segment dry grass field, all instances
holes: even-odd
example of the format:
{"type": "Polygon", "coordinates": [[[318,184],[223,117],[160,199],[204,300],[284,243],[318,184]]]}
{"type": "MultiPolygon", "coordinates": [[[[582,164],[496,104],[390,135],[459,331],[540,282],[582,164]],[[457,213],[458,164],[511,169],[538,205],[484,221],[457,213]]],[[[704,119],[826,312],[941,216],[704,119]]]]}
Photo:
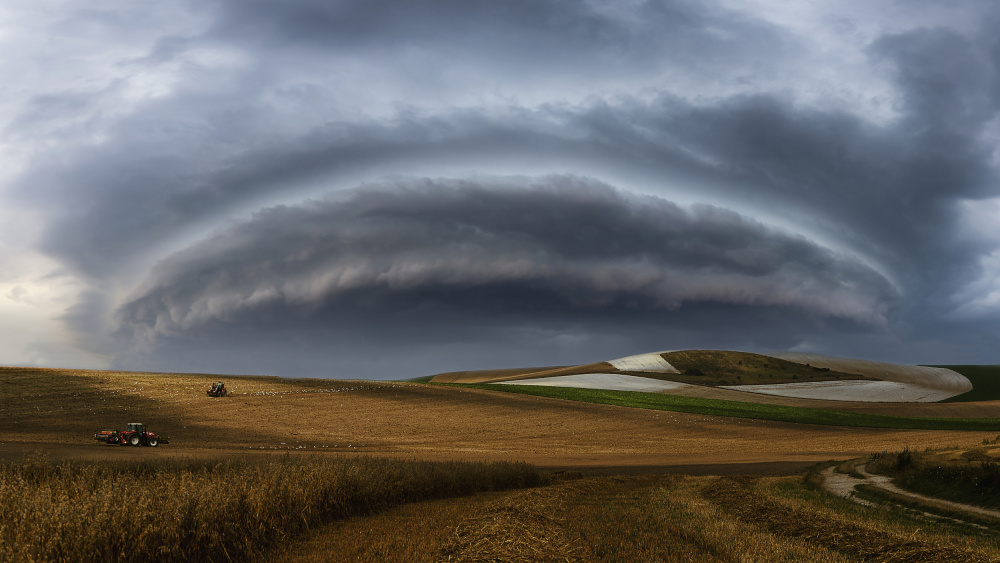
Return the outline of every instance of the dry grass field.
{"type": "MultiPolygon", "coordinates": [[[[248,548],[241,553],[266,560],[332,560],[481,561],[494,550],[502,561],[629,561],[641,559],[673,561],[880,560],[847,544],[879,542],[888,549],[933,554],[926,561],[993,560],[996,552],[990,540],[927,527],[892,516],[867,514],[861,523],[852,513],[863,508],[804,488],[796,474],[813,462],[909,448],[972,448],[995,436],[979,432],[848,428],[739,419],[627,408],[489,391],[412,383],[254,377],[5,368],[0,369],[0,459],[13,466],[40,455],[53,467],[65,462],[103,468],[120,462],[184,468],[189,464],[235,464],[252,472],[277,460],[304,464],[360,461],[364,454],[406,461],[524,461],[535,465],[542,474],[563,470],[582,472],[586,477],[520,491],[414,503],[324,525],[291,526],[258,552],[248,548]],[[845,525],[844,538],[866,538],[836,545],[818,541],[819,530],[793,528],[788,522],[762,525],[757,515],[734,510],[732,498],[750,498],[768,513],[785,513],[789,505],[845,525]],[[141,421],[172,441],[155,449],[98,444],[92,437],[95,430],[141,421]],[[226,381],[231,397],[211,399],[204,392],[217,378],[226,381]],[[711,477],[743,473],[774,476],[739,480],[711,477]],[[513,546],[512,537],[536,538],[513,546]]],[[[993,404],[941,404],[950,414],[995,409],[993,404]]],[[[78,560],[62,552],[51,560],[78,560]]],[[[209,487],[197,484],[188,477],[192,491],[209,487]]]]}
{"type": "Polygon", "coordinates": [[[303,563],[327,561],[331,554],[339,561],[433,562],[454,561],[585,562],[762,562],[785,561],[830,562],[876,561],[883,562],[983,562],[1000,560],[1000,545],[996,534],[968,527],[935,526],[896,510],[867,508],[806,486],[800,477],[731,477],[653,475],[645,476],[593,477],[558,483],[542,488],[436,501],[399,507],[373,517],[347,519],[313,531],[303,542],[275,550],[269,556],[275,560],[303,563]]]}
{"type": "Polygon", "coordinates": [[[372,513],[402,503],[541,484],[538,472],[525,464],[500,463],[418,462],[365,457],[326,459],[316,456],[273,456],[269,459],[231,458],[225,461],[157,460],[54,463],[41,457],[0,464],[0,561],[203,561],[243,559],[262,555],[266,547],[284,542],[297,533],[335,519],[372,513]]]}
{"type": "MultiPolygon", "coordinates": [[[[39,450],[55,458],[129,458],[228,455],[238,453],[318,452],[335,455],[369,454],[430,460],[527,461],[545,468],[565,469],[674,467],[692,465],[790,462],[802,465],[835,457],[846,458],[915,445],[934,448],[964,443],[980,443],[983,433],[864,429],[795,424],[634,409],[496,392],[408,383],[262,377],[224,377],[231,397],[210,399],[204,392],[218,376],[5,368],[0,370],[5,416],[0,419],[0,457],[21,456],[21,452],[39,450]],[[171,437],[171,443],[157,448],[128,448],[98,444],[91,437],[98,428],[119,427],[130,421],[147,423],[155,432],[171,437]]],[[[976,404],[947,404],[940,407],[976,409],[976,404]]]]}
{"type": "Polygon", "coordinates": [[[781,359],[757,354],[743,352],[708,350],[688,350],[664,353],[663,357],[682,373],[678,376],[671,376],[672,380],[709,386],[730,385],[773,384],[814,381],[859,380],[869,379],[862,375],[818,368],[781,359]]]}

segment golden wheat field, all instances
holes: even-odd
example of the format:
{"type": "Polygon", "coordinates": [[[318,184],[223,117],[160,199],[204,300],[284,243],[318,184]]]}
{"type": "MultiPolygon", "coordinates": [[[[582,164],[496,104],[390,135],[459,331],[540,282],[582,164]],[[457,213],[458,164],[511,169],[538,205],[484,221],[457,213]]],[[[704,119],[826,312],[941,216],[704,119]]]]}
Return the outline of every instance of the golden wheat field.
{"type": "Polygon", "coordinates": [[[989,561],[998,555],[990,533],[931,525],[904,514],[862,507],[804,485],[800,473],[814,462],[905,448],[972,447],[986,438],[983,433],[827,427],[654,411],[413,383],[0,368],[3,415],[0,419],[0,553],[6,561],[154,560],[373,561],[989,561]],[[156,448],[99,444],[92,437],[99,428],[122,428],[126,422],[142,422],[171,441],[156,448]],[[225,380],[231,396],[211,399],[204,392],[214,380],[225,380]]]}

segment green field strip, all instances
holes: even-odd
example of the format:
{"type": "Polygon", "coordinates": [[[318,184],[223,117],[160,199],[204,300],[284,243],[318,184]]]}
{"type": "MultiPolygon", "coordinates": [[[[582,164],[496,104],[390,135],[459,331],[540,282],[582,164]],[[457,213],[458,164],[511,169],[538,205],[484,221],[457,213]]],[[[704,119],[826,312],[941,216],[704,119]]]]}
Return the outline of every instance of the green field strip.
{"type": "Polygon", "coordinates": [[[600,404],[716,416],[835,426],[904,429],[973,431],[1000,431],[1000,418],[950,418],[906,417],[776,405],[724,400],[687,397],[656,393],[523,385],[469,384],[435,384],[440,385],[496,391],[600,404]]]}

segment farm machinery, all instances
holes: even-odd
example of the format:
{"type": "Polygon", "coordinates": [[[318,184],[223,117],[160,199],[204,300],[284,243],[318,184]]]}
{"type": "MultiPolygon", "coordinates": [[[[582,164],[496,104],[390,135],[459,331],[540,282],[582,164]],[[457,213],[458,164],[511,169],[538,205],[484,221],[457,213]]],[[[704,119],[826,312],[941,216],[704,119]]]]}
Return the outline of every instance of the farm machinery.
{"type": "Polygon", "coordinates": [[[156,447],[161,443],[168,443],[170,439],[158,435],[154,432],[150,431],[144,423],[127,423],[125,431],[120,431],[112,429],[104,429],[95,434],[95,439],[100,442],[123,445],[156,447]]]}
{"type": "Polygon", "coordinates": [[[223,382],[216,382],[212,384],[212,388],[207,391],[207,395],[211,397],[225,397],[229,394],[223,382]]]}

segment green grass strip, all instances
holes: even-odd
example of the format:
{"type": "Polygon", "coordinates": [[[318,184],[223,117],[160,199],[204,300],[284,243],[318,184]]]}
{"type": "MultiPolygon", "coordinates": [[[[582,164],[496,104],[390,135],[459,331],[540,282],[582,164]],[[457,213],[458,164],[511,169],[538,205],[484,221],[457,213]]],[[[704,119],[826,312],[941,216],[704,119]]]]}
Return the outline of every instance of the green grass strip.
{"type": "Polygon", "coordinates": [[[906,417],[754,403],[724,400],[687,397],[656,393],[523,385],[497,384],[434,384],[506,392],[592,403],[695,414],[836,426],[905,429],[974,431],[1000,431],[1000,418],[944,418],[906,417]]]}

